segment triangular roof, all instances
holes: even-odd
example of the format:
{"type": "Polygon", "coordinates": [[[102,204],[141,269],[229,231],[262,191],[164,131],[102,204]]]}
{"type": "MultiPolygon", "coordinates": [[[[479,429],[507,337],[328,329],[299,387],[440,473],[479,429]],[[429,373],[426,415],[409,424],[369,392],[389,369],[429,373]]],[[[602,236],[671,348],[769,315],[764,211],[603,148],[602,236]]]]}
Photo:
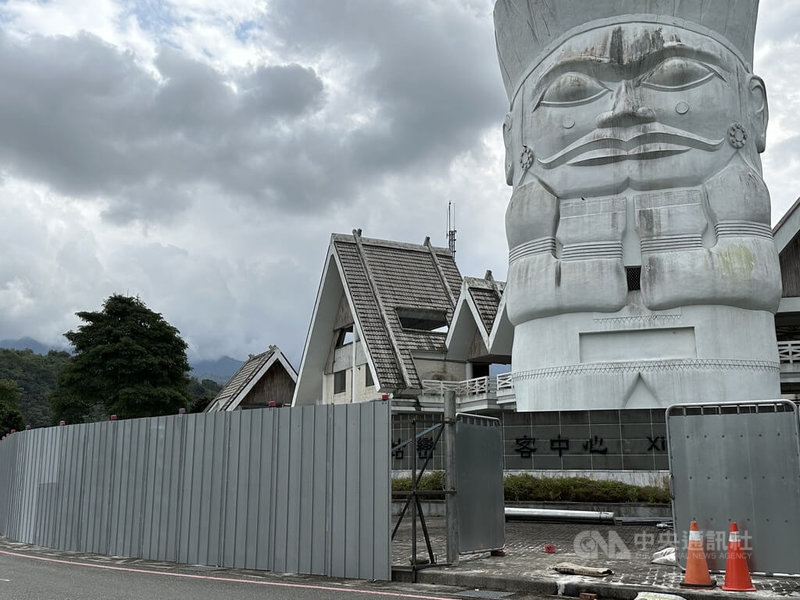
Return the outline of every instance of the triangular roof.
{"type": "Polygon", "coordinates": [[[265,352],[251,357],[246,361],[221,390],[210,404],[206,407],[205,412],[232,411],[239,406],[251,390],[273,365],[277,364],[281,365],[295,382],[297,381],[297,374],[294,369],[278,347],[273,345],[265,352]]]}
{"type": "Polygon", "coordinates": [[[773,236],[775,240],[776,247],[779,254],[784,250],[797,235],[800,230],[800,211],[797,210],[800,205],[800,199],[799,197],[783,216],[773,229],[773,236]]]}
{"type": "Polygon", "coordinates": [[[467,359],[476,329],[480,336],[488,352],[492,327],[500,304],[505,283],[496,281],[492,278],[491,271],[487,271],[485,278],[464,277],[452,322],[448,334],[446,342],[448,350],[448,356],[458,359],[467,359]]]}
{"type": "Polygon", "coordinates": [[[344,293],[353,317],[355,337],[364,344],[368,363],[379,390],[395,392],[421,387],[412,356],[417,351],[445,352],[445,333],[402,327],[398,310],[415,310],[444,315],[448,324],[452,319],[455,302],[454,292],[460,288],[462,279],[450,249],[432,246],[427,238],[423,244],[411,244],[362,237],[359,229],[351,235],[333,233],[303,354],[294,404],[314,403],[320,394],[319,377],[323,371],[329,350],[340,299],[344,293]]]}
{"type": "Polygon", "coordinates": [[[470,302],[479,317],[482,325],[481,332],[488,344],[488,337],[495,319],[506,282],[498,282],[494,281],[489,271],[488,278],[483,279],[473,278],[468,278],[467,287],[468,295],[470,302]]]}
{"type": "Polygon", "coordinates": [[[514,327],[508,319],[506,308],[506,296],[502,296],[489,338],[489,349],[492,354],[510,356],[512,351],[514,332],[514,327]]]}

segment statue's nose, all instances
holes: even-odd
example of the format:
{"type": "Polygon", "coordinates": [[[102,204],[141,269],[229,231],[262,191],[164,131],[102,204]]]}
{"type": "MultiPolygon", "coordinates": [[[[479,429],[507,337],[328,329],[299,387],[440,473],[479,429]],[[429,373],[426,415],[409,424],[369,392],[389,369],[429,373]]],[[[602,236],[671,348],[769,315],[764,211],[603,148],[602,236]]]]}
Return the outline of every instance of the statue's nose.
{"type": "Polygon", "coordinates": [[[627,127],[654,121],[655,113],[653,109],[642,105],[637,89],[633,85],[631,81],[625,80],[620,84],[612,97],[612,104],[611,109],[598,115],[597,124],[599,128],[627,127]]]}

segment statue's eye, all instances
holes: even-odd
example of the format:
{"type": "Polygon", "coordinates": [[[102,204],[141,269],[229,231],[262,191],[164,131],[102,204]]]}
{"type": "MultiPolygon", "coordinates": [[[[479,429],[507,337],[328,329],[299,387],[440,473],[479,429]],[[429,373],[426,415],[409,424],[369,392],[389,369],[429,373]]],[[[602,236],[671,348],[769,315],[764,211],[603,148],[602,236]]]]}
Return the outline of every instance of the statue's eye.
{"type": "Polygon", "coordinates": [[[681,58],[670,58],[661,63],[642,80],[642,85],[656,89],[673,90],[684,90],[704,83],[718,74],[705,65],[694,60],[681,58]]]}
{"type": "Polygon", "coordinates": [[[561,75],[548,86],[541,99],[541,105],[573,105],[591,101],[610,90],[593,78],[580,73],[570,72],[561,75]]]}

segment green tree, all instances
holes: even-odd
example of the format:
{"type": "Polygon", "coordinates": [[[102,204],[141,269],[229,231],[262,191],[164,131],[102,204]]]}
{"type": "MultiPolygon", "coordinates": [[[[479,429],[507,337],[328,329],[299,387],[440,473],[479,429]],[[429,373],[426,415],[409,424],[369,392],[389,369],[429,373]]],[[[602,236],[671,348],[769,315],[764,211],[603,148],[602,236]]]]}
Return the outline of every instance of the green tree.
{"type": "Polygon", "coordinates": [[[161,315],[151,310],[138,298],[112,294],[104,303],[101,312],[80,312],[76,315],[85,323],[64,335],[74,347],[75,353],[60,374],[57,389],[51,397],[53,416],[56,421],[63,419],[69,422],[91,421],[109,414],[115,414],[122,418],[146,417],[178,413],[179,408],[186,408],[189,400],[187,387],[189,367],[186,355],[186,346],[177,329],[165,321],[161,315]]]}
{"type": "Polygon", "coordinates": [[[20,430],[24,429],[24,422],[22,414],[19,407],[19,399],[21,391],[15,382],[6,380],[0,380],[0,436],[9,432],[13,429],[20,430]]]}
{"type": "Polygon", "coordinates": [[[31,350],[0,349],[0,379],[13,381],[19,386],[21,393],[19,400],[19,404],[25,423],[35,427],[47,426],[52,423],[51,409],[48,398],[56,388],[57,379],[60,372],[68,363],[70,356],[67,352],[59,351],[51,351],[43,355],[35,353],[31,350]]]}
{"type": "Polygon", "coordinates": [[[189,384],[189,391],[191,398],[189,409],[189,413],[198,413],[203,411],[222,389],[222,385],[210,379],[204,379],[200,380],[196,377],[192,377],[189,384]]]}

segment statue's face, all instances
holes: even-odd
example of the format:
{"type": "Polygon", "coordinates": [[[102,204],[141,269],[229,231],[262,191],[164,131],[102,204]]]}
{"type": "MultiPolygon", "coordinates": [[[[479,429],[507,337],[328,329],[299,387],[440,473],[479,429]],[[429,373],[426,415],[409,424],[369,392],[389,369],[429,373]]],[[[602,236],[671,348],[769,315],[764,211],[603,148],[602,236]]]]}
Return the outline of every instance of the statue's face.
{"type": "Polygon", "coordinates": [[[523,128],[520,136],[508,135],[518,185],[535,178],[558,197],[592,196],[619,193],[627,189],[645,190],[698,185],[723,168],[739,149],[729,141],[730,134],[741,137],[741,132],[731,131],[732,123],[742,123],[751,150],[763,139],[766,121],[757,133],[746,113],[751,110],[753,97],[761,99],[767,112],[762,87],[753,92],[752,78],[729,50],[713,39],[679,28],[646,24],[626,24],[589,31],[568,40],[538,67],[525,83],[514,103],[513,120],[523,128]]]}

